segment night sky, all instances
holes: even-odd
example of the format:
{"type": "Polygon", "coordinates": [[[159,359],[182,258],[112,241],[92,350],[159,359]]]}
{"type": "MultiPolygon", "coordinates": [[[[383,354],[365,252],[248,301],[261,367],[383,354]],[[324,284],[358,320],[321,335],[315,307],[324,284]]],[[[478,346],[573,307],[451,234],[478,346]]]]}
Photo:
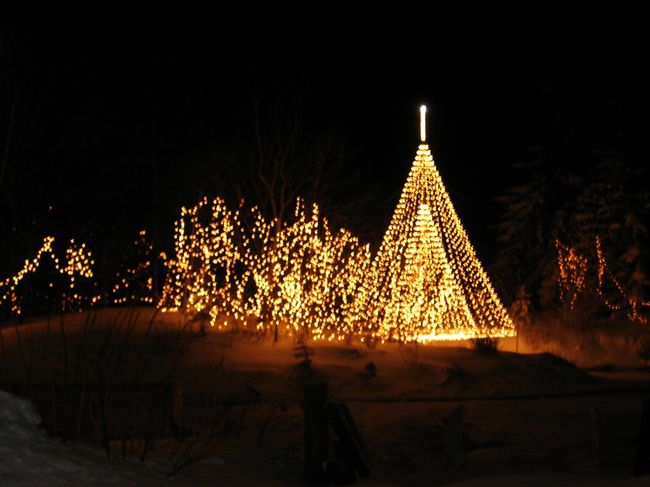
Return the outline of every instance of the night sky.
{"type": "Polygon", "coordinates": [[[28,239],[52,233],[98,240],[129,238],[138,228],[153,227],[171,237],[173,221],[181,205],[191,205],[203,194],[214,196],[229,192],[225,181],[205,176],[221,164],[228,164],[224,155],[241,154],[253,145],[257,120],[260,132],[272,134],[293,122],[305,144],[327,139],[339,145],[346,169],[333,184],[342,186],[341,198],[350,201],[363,194],[364,205],[345,207],[364,215],[339,215],[339,219],[367,240],[377,243],[385,229],[413,159],[418,142],[418,106],[425,102],[429,108],[429,138],[439,170],[455,205],[481,257],[489,261],[495,247],[494,224],[498,222],[501,209],[495,199],[522,177],[511,166],[535,159],[535,148],[563,137],[575,138],[578,151],[565,160],[579,173],[588,162],[579,153],[609,139],[623,144],[630,163],[643,166],[648,159],[648,76],[631,66],[522,66],[468,63],[452,66],[436,64],[434,51],[416,65],[382,60],[358,62],[355,58],[291,59],[284,57],[234,57],[223,42],[214,37],[212,24],[164,20],[148,15],[119,18],[91,11],[55,24],[43,16],[20,16],[0,24],[0,145],[4,171],[0,185],[3,192],[2,234],[6,239],[12,230],[28,239]]]}

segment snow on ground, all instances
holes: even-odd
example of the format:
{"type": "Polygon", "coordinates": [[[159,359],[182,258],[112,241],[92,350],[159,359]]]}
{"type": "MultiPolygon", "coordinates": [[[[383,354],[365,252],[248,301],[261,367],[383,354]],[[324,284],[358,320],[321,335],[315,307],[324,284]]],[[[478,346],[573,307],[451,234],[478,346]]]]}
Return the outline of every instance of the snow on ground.
{"type": "MultiPolygon", "coordinates": [[[[47,438],[38,427],[40,417],[29,402],[0,391],[0,485],[6,486],[111,485],[127,486],[166,485],[226,485],[230,486],[297,485],[296,478],[285,482],[241,465],[234,468],[224,469],[224,460],[214,455],[198,463],[191,475],[173,480],[167,479],[158,471],[136,463],[121,460],[117,465],[108,463],[99,451],[68,446],[55,439],[47,438]]],[[[639,487],[648,485],[649,478],[631,478],[629,470],[613,470],[604,472],[570,473],[544,472],[481,476],[449,483],[455,487],[485,487],[546,486],[639,487]]],[[[371,478],[363,480],[357,485],[382,487],[420,485],[428,484],[424,478],[421,482],[413,483],[413,479],[375,480],[371,478]]]]}
{"type": "MultiPolygon", "coordinates": [[[[21,326],[0,328],[4,355],[0,358],[0,381],[13,382],[24,380],[24,366],[29,366],[37,382],[63,381],[65,350],[71,364],[78,359],[80,346],[94,352],[110,336],[108,355],[119,352],[118,370],[106,380],[133,380],[136,365],[143,362],[138,381],[173,381],[183,389],[183,427],[193,434],[211,430],[210,441],[173,480],[165,476],[172,468],[166,448],[155,448],[144,465],[137,460],[137,450],[107,462],[100,448],[82,447],[50,438],[37,429],[38,417],[29,403],[2,392],[0,407],[0,485],[193,485],[300,485],[302,450],[302,385],[305,380],[327,380],[332,398],[346,400],[371,453],[372,477],[359,485],[393,486],[437,485],[454,482],[461,485],[612,485],[650,485],[630,476],[640,415],[640,401],[647,393],[650,382],[648,368],[620,369],[611,364],[596,371],[581,369],[542,348],[524,356],[512,352],[526,349],[524,342],[502,341],[500,354],[478,353],[457,343],[421,346],[380,345],[373,349],[346,343],[308,342],[314,353],[310,370],[297,366],[292,338],[283,338],[277,343],[209,329],[206,336],[169,333],[183,328],[183,320],[176,314],[158,315],[144,307],[128,317],[123,310],[101,310],[86,334],[84,314],[65,316],[65,335],[58,321],[34,320],[21,326]],[[444,475],[441,420],[456,407],[462,405],[468,452],[462,474],[444,475]],[[591,472],[592,408],[599,410],[603,472],[591,472]],[[174,354],[177,339],[188,347],[172,368],[158,364],[161,352],[174,354]]],[[[175,446],[182,449],[191,444],[191,437],[175,446]]],[[[630,367],[630,356],[624,356],[621,364],[630,367]]],[[[616,354],[608,354],[605,364],[611,363],[616,354]]]]}
{"type": "Polygon", "coordinates": [[[161,477],[148,472],[143,466],[124,464],[117,466],[109,465],[99,450],[75,448],[67,446],[57,439],[49,438],[37,427],[41,419],[29,401],[15,397],[0,390],[0,485],[7,486],[106,485],[126,486],[133,485],[161,485],[161,477]]]}
{"type": "Polygon", "coordinates": [[[160,460],[150,460],[142,463],[135,457],[106,459],[104,452],[100,449],[78,444],[68,445],[57,439],[48,437],[38,426],[41,419],[30,402],[0,390],[0,485],[4,487],[64,486],[194,486],[198,485],[247,486],[268,486],[287,485],[248,459],[244,459],[245,455],[250,456],[251,450],[245,450],[231,441],[228,448],[221,447],[226,455],[235,453],[240,459],[240,464],[227,462],[221,457],[215,454],[206,455],[173,478],[166,476],[172,465],[160,460]]]}

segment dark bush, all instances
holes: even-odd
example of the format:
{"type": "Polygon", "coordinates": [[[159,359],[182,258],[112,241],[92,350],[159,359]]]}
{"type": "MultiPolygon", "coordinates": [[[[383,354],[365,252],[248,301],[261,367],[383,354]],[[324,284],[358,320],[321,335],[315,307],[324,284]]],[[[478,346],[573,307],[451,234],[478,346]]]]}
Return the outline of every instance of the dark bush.
{"type": "Polygon", "coordinates": [[[364,375],[369,378],[372,378],[377,376],[377,372],[378,370],[374,362],[371,361],[366,364],[364,368],[364,375]]]}
{"type": "Polygon", "coordinates": [[[494,354],[498,352],[498,338],[488,337],[484,337],[480,338],[476,338],[472,340],[473,349],[477,352],[485,353],[494,354]]]}

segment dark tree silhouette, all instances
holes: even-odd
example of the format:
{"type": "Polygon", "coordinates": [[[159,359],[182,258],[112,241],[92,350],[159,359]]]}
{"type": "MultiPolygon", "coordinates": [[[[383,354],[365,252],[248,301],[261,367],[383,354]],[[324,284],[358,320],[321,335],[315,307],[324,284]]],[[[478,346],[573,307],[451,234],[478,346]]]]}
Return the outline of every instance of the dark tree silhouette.
{"type": "Polygon", "coordinates": [[[650,203],[648,189],[648,174],[643,168],[650,149],[642,128],[649,128],[647,119],[629,111],[641,101],[648,107],[648,99],[639,92],[637,98],[611,87],[636,86],[623,76],[618,79],[613,73],[598,82],[587,73],[580,75],[555,68],[539,84],[540,119],[532,134],[531,157],[536,162],[519,165],[523,175],[521,183],[512,187],[500,200],[505,209],[497,229],[500,246],[494,268],[497,280],[511,295],[522,284],[534,292],[538,306],[558,305],[556,279],[557,273],[555,239],[573,247],[595,264],[595,238],[600,235],[610,268],[630,293],[641,298],[648,292],[648,229],[646,221],[650,203]]]}

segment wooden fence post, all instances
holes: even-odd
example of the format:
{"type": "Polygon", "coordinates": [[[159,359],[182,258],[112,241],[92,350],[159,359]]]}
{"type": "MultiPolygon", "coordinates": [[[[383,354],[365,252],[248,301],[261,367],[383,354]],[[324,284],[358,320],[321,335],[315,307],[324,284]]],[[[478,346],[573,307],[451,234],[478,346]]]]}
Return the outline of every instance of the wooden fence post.
{"type": "Polygon", "coordinates": [[[357,481],[357,474],[362,477],[367,477],[370,473],[368,462],[368,450],[344,401],[329,401],[325,408],[328,419],[337,440],[335,444],[334,457],[328,464],[329,480],[335,483],[351,483],[357,481]]]}

